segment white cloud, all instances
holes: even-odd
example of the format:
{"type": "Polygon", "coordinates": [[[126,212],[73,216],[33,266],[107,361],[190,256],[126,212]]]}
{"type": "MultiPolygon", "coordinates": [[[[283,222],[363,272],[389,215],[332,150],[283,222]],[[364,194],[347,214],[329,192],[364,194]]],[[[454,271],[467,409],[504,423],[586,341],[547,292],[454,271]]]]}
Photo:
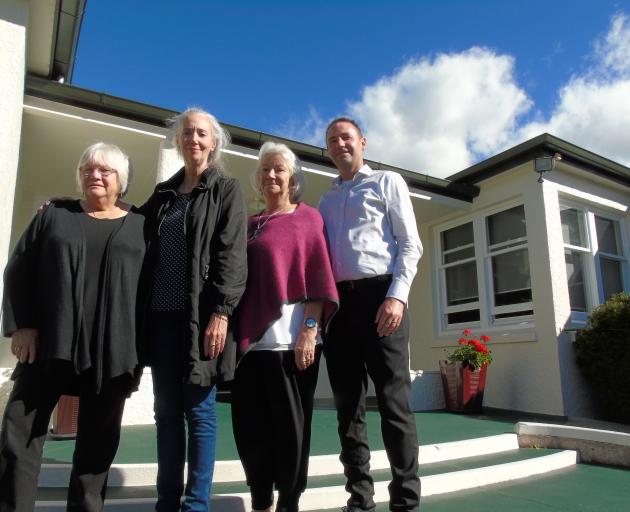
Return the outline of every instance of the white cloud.
{"type": "MultiPolygon", "coordinates": [[[[368,139],[367,158],[440,177],[444,177],[459,171],[476,162],[544,132],[549,133],[626,165],[630,165],[630,21],[626,14],[617,14],[612,18],[608,32],[594,42],[592,54],[588,56],[590,67],[581,74],[573,76],[559,89],[556,104],[551,112],[536,112],[534,121],[524,119],[534,105],[524,89],[516,82],[514,57],[476,46],[464,52],[437,55],[410,62],[390,76],[364,88],[358,101],[348,104],[347,112],[362,124],[368,139]]],[[[312,106],[306,121],[290,123],[283,131],[289,137],[318,145],[322,144],[326,122],[312,106]]]]}
{"type": "Polygon", "coordinates": [[[327,121],[322,117],[314,106],[309,106],[308,113],[306,119],[292,119],[275,131],[290,139],[299,141],[316,146],[322,146],[324,138],[324,131],[327,125],[327,121]]]}
{"type": "Polygon", "coordinates": [[[595,42],[592,58],[593,66],[582,75],[573,76],[559,91],[557,103],[547,120],[525,125],[520,129],[514,142],[520,142],[543,132],[547,132],[625,165],[630,165],[630,145],[629,141],[630,125],[630,20],[625,14],[613,17],[609,31],[603,38],[595,42]]]}
{"type": "Polygon", "coordinates": [[[517,86],[513,75],[514,61],[512,57],[497,54],[487,49],[476,47],[464,52],[455,54],[439,54],[433,59],[426,58],[416,62],[410,62],[394,75],[365,88],[359,101],[349,105],[349,112],[362,123],[368,138],[367,157],[436,176],[445,176],[470,165],[476,158],[493,152],[508,141],[516,128],[516,119],[530,108],[531,102],[523,90],[517,86]]]}

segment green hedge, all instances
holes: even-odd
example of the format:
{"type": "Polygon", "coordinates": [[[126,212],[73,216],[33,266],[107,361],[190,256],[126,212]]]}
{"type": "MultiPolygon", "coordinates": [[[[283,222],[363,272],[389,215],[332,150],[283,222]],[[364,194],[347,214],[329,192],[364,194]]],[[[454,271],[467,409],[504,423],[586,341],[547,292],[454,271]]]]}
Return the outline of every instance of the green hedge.
{"type": "Polygon", "coordinates": [[[595,392],[595,396],[606,419],[630,424],[630,295],[626,292],[614,296],[604,304],[596,308],[591,314],[586,328],[578,331],[576,339],[577,361],[583,373],[595,392]]]}

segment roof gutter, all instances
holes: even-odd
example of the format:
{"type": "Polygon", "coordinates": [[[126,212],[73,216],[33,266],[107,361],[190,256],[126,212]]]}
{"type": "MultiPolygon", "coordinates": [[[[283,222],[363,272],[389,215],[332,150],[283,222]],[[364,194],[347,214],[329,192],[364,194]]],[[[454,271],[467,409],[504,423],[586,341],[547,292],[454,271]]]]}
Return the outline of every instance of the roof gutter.
{"type": "MultiPolygon", "coordinates": [[[[166,120],[179,113],[178,112],[70,85],[56,82],[29,75],[26,79],[26,94],[32,96],[103,113],[163,128],[167,126],[166,120]]],[[[325,149],[261,132],[221,123],[224,129],[228,131],[234,144],[256,150],[266,141],[284,142],[303,161],[330,167],[331,162],[325,149]]],[[[409,186],[422,190],[469,202],[480,193],[478,187],[464,183],[457,183],[370,160],[364,161],[374,169],[385,169],[392,170],[401,174],[409,186]]]]}
{"type": "Polygon", "coordinates": [[[58,5],[55,34],[56,34],[53,51],[50,78],[57,81],[71,83],[75,63],[79,37],[83,21],[87,0],[59,0],[58,5]]]}

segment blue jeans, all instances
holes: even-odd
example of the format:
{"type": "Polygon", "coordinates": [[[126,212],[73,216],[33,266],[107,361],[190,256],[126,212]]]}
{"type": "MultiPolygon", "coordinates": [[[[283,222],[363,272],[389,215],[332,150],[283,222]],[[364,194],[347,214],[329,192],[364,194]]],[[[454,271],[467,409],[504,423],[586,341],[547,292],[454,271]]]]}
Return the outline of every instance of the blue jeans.
{"type": "Polygon", "coordinates": [[[157,447],[158,463],[156,511],[179,511],[182,492],[185,496],[180,510],[188,512],[197,511],[208,512],[215,459],[217,424],[215,407],[216,399],[216,386],[207,387],[184,383],[184,364],[187,347],[182,347],[182,335],[185,319],[182,313],[159,313],[151,316],[151,356],[154,397],[154,408],[157,431],[157,447]],[[186,445],[188,449],[188,475],[184,489],[184,468],[186,456],[186,445]],[[188,428],[188,434],[186,440],[186,423],[188,428]]]}

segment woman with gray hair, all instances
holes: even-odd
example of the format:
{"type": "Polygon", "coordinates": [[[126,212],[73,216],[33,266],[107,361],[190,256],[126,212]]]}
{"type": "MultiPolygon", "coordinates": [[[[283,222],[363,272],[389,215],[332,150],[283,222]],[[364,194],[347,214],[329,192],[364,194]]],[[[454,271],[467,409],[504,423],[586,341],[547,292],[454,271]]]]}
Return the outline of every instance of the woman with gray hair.
{"type": "Polygon", "coordinates": [[[154,388],[154,406],[157,435],[158,465],[156,511],[208,511],[214,466],[217,423],[215,410],[216,384],[233,379],[236,349],[228,338],[228,322],[244,290],[247,275],[246,256],[246,212],[240,185],[222,171],[220,164],[221,150],[227,142],[227,135],[212,115],[200,109],[190,108],[173,119],[173,138],[185,166],[172,177],[158,186],[142,209],[147,215],[149,238],[148,260],[152,269],[148,318],[148,348],[154,388]],[[184,488],[184,471],[188,452],[188,474],[184,488]]]}
{"type": "Polygon", "coordinates": [[[249,218],[247,251],[248,275],[246,290],[239,306],[238,323],[238,344],[240,359],[232,389],[232,416],[235,439],[250,489],[253,510],[272,510],[274,485],[278,491],[276,510],[297,512],[301,494],[306,487],[314,394],[319,366],[322,325],[324,329],[338,306],[338,298],[327,249],[322,218],[317,210],[299,201],[304,187],[303,172],[294,153],[284,144],[266,142],[260,149],[257,168],[252,181],[266,204],[262,212],[249,218]]]}
{"type": "Polygon", "coordinates": [[[131,206],[121,201],[129,182],[129,159],[116,145],[97,143],[87,148],[80,158],[76,172],[78,185],[83,194],[82,200],[56,200],[37,213],[16,245],[5,270],[2,327],[3,335],[11,338],[11,350],[18,362],[12,376],[14,384],[4,415],[0,440],[0,510],[33,510],[44,442],[53,408],[62,394],[79,396],[79,410],[75,449],[68,493],[67,510],[99,511],[103,508],[108,472],[119,443],[121,421],[125,400],[138,384],[140,324],[137,320],[136,302],[145,252],[144,217],[131,206]]]}

